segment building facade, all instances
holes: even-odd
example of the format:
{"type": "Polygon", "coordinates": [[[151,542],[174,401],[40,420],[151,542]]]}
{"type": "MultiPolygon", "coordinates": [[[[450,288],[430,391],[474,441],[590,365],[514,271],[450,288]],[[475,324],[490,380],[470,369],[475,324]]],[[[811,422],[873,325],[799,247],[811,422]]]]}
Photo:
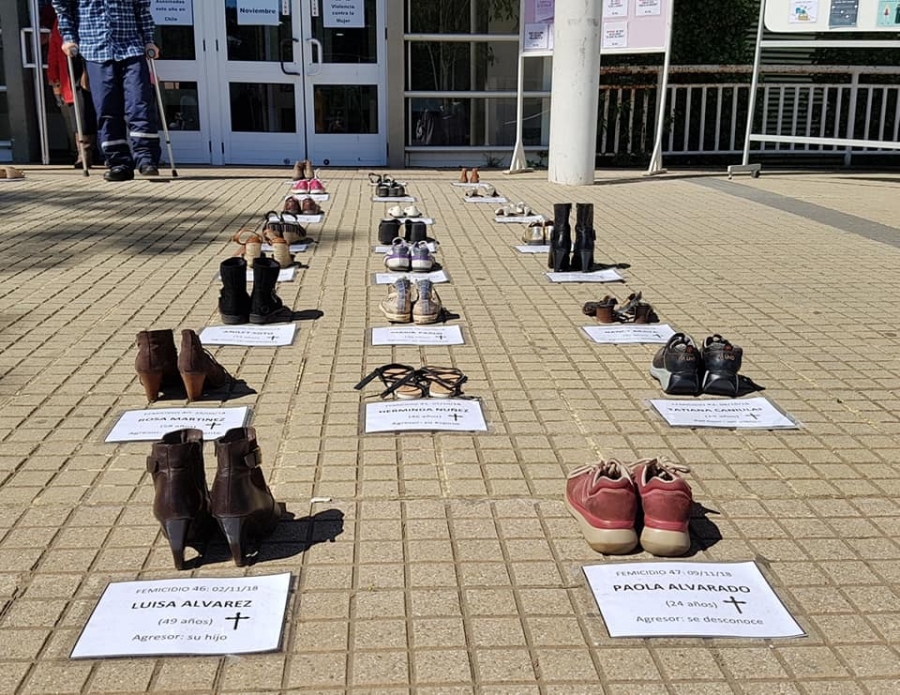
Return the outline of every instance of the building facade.
{"type": "MultiPolygon", "coordinates": [[[[161,56],[157,62],[165,114],[177,163],[279,165],[308,157],[321,166],[378,166],[476,164],[508,157],[515,143],[519,0],[266,0],[153,0],[161,56]]],[[[26,162],[55,161],[72,146],[69,125],[43,80],[38,79],[32,30],[50,0],[7,0],[0,14],[3,48],[0,57],[0,159],[26,162]]],[[[526,60],[526,147],[545,148],[549,132],[549,59],[526,60]]]]}

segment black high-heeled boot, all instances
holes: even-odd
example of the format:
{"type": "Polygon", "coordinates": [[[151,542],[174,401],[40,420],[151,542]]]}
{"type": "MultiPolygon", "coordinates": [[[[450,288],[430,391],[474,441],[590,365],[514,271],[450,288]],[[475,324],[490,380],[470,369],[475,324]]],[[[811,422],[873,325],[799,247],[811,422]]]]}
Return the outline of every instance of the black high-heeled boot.
{"type": "Polygon", "coordinates": [[[575,237],[570,266],[571,271],[582,271],[582,259],[581,252],[584,246],[585,238],[585,227],[584,220],[586,204],[580,203],[576,203],[576,214],[575,237]]]}
{"type": "Polygon", "coordinates": [[[569,218],[571,213],[571,203],[554,204],[554,237],[555,243],[551,245],[551,252],[553,259],[553,272],[566,272],[570,270],[570,258],[572,243],[569,218]]]}
{"type": "MultiPolygon", "coordinates": [[[[580,270],[585,273],[593,271],[594,261],[594,252],[596,236],[593,224],[593,204],[579,204],[579,213],[581,216],[583,228],[581,244],[578,250],[580,270]]],[[[573,269],[574,271],[575,260],[573,256],[573,269]]],[[[578,242],[576,238],[576,246],[578,246],[578,242]]]]}

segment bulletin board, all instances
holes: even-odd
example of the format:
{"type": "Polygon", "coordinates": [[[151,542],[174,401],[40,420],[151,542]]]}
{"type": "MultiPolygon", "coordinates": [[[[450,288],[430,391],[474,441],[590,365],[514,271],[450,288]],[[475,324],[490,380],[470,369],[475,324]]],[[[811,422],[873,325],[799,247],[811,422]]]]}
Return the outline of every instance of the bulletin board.
{"type": "Polygon", "coordinates": [[[768,0],[765,9],[765,27],[770,31],[780,33],[809,33],[854,32],[900,32],[900,0],[768,0]]]}

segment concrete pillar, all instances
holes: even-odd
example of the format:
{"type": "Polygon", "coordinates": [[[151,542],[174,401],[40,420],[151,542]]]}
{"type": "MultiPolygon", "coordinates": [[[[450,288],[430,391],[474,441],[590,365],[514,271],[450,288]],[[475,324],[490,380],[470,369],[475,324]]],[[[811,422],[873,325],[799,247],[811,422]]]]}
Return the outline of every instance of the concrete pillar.
{"type": "Polygon", "coordinates": [[[602,2],[595,0],[555,0],[554,37],[548,177],[551,182],[567,185],[588,185],[594,182],[598,111],[602,2]]]}

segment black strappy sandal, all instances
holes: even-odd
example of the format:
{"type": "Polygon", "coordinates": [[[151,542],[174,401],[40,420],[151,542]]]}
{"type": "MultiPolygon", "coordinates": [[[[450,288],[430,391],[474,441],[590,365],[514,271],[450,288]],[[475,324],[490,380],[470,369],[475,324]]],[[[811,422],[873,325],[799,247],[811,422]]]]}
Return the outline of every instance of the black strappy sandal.
{"type": "Polygon", "coordinates": [[[392,394],[396,394],[397,399],[412,399],[421,398],[427,395],[428,391],[427,385],[423,384],[418,370],[408,365],[392,363],[376,368],[359,382],[354,388],[357,390],[361,390],[377,377],[387,388],[379,396],[383,399],[392,394]]]}
{"type": "Polygon", "coordinates": [[[453,398],[462,395],[462,385],[467,382],[468,378],[461,370],[455,368],[435,366],[426,366],[418,370],[422,381],[427,387],[428,395],[435,398],[453,398]]]}

